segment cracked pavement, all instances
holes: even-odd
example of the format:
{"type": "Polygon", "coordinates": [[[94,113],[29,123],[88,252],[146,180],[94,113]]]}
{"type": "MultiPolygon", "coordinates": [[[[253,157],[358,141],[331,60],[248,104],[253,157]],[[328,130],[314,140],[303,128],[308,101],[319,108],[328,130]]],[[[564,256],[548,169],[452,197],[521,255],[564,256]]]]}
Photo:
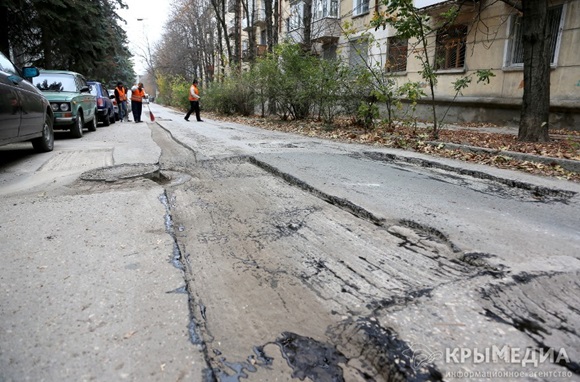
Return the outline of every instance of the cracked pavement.
{"type": "Polygon", "coordinates": [[[65,152],[30,159],[28,165],[18,158],[3,162],[2,200],[5,267],[0,272],[0,318],[0,380],[77,380],[82,377],[97,380],[281,381],[307,378],[314,381],[461,380],[486,380],[485,373],[524,373],[523,380],[562,380],[559,373],[565,373],[566,380],[579,380],[580,319],[577,307],[580,242],[578,189],[576,185],[463,164],[388,150],[332,143],[206,120],[205,124],[182,123],[180,114],[152,104],[158,122],[139,126],[116,124],[83,138],[83,148],[67,145],[65,152]],[[504,348],[535,352],[565,349],[565,362],[543,362],[536,365],[519,362],[480,362],[468,351],[504,348]],[[70,157],[87,150],[97,158],[78,168],[69,165],[70,157]],[[34,219],[41,230],[27,237],[26,229],[34,219]],[[455,362],[456,348],[464,352],[462,362],[455,362]],[[27,297],[31,287],[40,301],[27,297]],[[35,169],[48,169],[51,162],[51,176],[35,169]],[[530,371],[552,376],[539,378],[530,371]]]}

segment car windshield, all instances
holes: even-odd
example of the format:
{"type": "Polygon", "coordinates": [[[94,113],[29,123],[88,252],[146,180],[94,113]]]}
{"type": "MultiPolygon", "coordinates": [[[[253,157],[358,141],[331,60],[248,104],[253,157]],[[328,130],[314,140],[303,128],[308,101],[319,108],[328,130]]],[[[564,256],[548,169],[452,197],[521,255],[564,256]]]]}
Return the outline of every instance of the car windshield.
{"type": "Polygon", "coordinates": [[[74,76],[69,75],[65,74],[50,74],[42,73],[37,77],[33,78],[33,83],[38,89],[42,91],[71,92],[76,92],[77,89],[74,76]]]}

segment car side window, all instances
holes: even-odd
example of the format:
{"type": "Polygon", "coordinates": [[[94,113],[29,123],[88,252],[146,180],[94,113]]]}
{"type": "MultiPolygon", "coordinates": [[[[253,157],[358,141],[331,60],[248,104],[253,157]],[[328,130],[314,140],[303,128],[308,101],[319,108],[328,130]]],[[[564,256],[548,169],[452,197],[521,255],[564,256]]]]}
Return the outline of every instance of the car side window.
{"type": "Polygon", "coordinates": [[[20,73],[19,72],[9,59],[7,58],[2,54],[0,54],[0,68],[4,71],[6,72],[20,77],[20,73]]]}

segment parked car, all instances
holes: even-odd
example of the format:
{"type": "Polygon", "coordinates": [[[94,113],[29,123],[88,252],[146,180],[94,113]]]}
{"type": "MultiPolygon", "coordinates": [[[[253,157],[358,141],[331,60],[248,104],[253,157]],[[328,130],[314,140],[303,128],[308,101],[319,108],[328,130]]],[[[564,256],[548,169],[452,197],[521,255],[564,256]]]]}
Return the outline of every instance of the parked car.
{"type": "Polygon", "coordinates": [[[97,121],[102,122],[104,126],[108,126],[112,123],[115,123],[115,116],[113,104],[105,87],[100,82],[94,81],[88,81],[90,88],[90,92],[95,96],[97,104],[97,121]]]}
{"type": "Polygon", "coordinates": [[[113,105],[113,107],[115,115],[115,119],[117,122],[120,118],[119,117],[119,109],[115,96],[114,89],[108,89],[109,97],[110,98],[113,105]]]}
{"type": "Polygon", "coordinates": [[[41,152],[52,151],[54,146],[53,113],[49,102],[44,96],[28,79],[39,75],[39,70],[34,67],[25,67],[20,70],[4,55],[0,51],[0,145],[25,141],[31,141],[35,150],[41,152]]]}
{"type": "Polygon", "coordinates": [[[89,131],[96,131],[97,127],[97,105],[95,96],[90,93],[90,89],[85,78],[81,74],[69,71],[57,70],[41,70],[38,77],[33,78],[33,82],[36,87],[43,92],[50,103],[54,114],[54,130],[69,130],[71,135],[76,138],[82,137],[83,133],[83,128],[87,127],[89,131]]]}

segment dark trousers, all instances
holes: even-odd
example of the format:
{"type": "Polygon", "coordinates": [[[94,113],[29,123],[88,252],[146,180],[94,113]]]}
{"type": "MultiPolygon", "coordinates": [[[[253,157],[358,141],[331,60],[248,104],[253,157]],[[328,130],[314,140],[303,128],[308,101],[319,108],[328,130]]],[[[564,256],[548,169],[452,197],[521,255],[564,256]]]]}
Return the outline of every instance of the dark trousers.
{"type": "Polygon", "coordinates": [[[194,111],[196,116],[197,121],[201,121],[200,112],[199,101],[190,101],[190,108],[187,113],[185,117],[185,119],[189,119],[190,116],[194,111]]]}
{"type": "Polygon", "coordinates": [[[142,102],[140,102],[132,101],[131,105],[132,111],[134,117],[134,121],[136,122],[140,122],[141,121],[142,107],[142,102]]]}

